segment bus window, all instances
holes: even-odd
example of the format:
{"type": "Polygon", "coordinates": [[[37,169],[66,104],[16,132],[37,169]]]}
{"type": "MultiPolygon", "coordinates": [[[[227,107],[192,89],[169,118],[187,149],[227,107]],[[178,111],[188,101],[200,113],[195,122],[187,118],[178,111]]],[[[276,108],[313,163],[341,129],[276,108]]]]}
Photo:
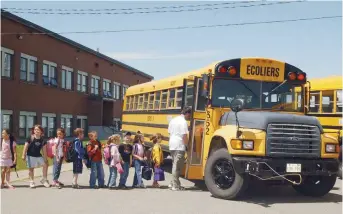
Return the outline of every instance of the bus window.
{"type": "Polygon", "coordinates": [[[182,98],[183,90],[182,88],[178,88],[176,94],[176,108],[180,109],[182,104],[182,98]]]}
{"type": "Polygon", "coordinates": [[[175,89],[170,89],[169,91],[169,95],[168,108],[174,108],[175,106],[175,89]]]}
{"type": "Polygon", "coordinates": [[[322,91],[322,112],[325,113],[333,113],[333,109],[334,101],[333,96],[334,98],[334,91],[322,91]]]}
{"type": "Polygon", "coordinates": [[[139,95],[138,106],[138,110],[142,110],[143,106],[143,102],[144,96],[143,95],[139,95]]]}
{"type": "Polygon", "coordinates": [[[132,96],[130,96],[130,101],[129,110],[133,110],[134,97],[132,96]]]}
{"type": "Polygon", "coordinates": [[[166,109],[167,108],[167,104],[168,90],[166,90],[162,91],[161,108],[162,109],[166,109]]]}
{"type": "Polygon", "coordinates": [[[127,97],[126,100],[126,110],[129,110],[131,97],[127,97]]]}
{"type": "Polygon", "coordinates": [[[310,95],[310,112],[313,113],[319,112],[320,100],[320,92],[316,91],[318,92],[311,92],[310,95]]]}
{"type": "Polygon", "coordinates": [[[202,79],[198,79],[198,82],[197,97],[196,110],[201,111],[205,111],[206,103],[206,99],[205,97],[201,95],[201,90],[203,87],[203,83],[202,79]]]}
{"type": "Polygon", "coordinates": [[[134,103],[133,110],[137,110],[138,104],[138,95],[137,95],[135,96],[134,97],[134,103]]]}
{"type": "Polygon", "coordinates": [[[160,98],[161,92],[159,91],[157,92],[156,93],[155,98],[155,102],[154,109],[157,110],[160,108],[160,98]]]}
{"type": "Polygon", "coordinates": [[[150,93],[149,98],[148,110],[149,109],[153,109],[154,97],[154,93],[150,93]]]}
{"type": "Polygon", "coordinates": [[[342,96],[342,90],[337,90],[336,93],[336,113],[342,113],[342,99],[343,101],[342,96]]]}
{"type": "Polygon", "coordinates": [[[144,94],[144,97],[143,108],[145,111],[148,107],[148,100],[149,94],[145,93],[147,94],[144,94]]]}
{"type": "Polygon", "coordinates": [[[302,97],[300,93],[297,93],[297,103],[298,111],[300,111],[302,106],[302,97]]]}

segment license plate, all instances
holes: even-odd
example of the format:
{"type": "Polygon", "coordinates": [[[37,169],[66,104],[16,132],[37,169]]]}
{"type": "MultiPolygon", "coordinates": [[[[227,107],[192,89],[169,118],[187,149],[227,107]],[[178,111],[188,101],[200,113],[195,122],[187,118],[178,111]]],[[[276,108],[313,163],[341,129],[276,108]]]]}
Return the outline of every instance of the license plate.
{"type": "Polygon", "coordinates": [[[286,167],[286,172],[293,173],[297,173],[301,172],[301,164],[287,164],[286,167]]]}

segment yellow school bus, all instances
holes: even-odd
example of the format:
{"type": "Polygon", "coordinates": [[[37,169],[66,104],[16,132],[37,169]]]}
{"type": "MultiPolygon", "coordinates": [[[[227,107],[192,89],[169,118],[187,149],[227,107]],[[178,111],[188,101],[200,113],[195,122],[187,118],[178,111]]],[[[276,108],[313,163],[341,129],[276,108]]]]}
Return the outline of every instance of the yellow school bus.
{"type": "MultiPolygon", "coordinates": [[[[309,97],[310,102],[308,110],[308,115],[314,116],[318,118],[324,130],[324,132],[338,139],[340,145],[342,145],[342,82],[342,76],[332,76],[324,78],[312,79],[309,82],[309,86],[310,90],[309,97]]],[[[342,177],[341,170],[338,176],[342,177]]],[[[340,152],[340,162],[341,160],[341,151],[340,152]]],[[[340,170],[343,168],[340,166],[340,170]]]]}
{"type": "Polygon", "coordinates": [[[203,68],[175,76],[130,87],[126,92],[123,109],[122,126],[123,131],[129,131],[135,134],[138,130],[143,133],[146,138],[146,145],[151,145],[148,138],[158,132],[164,136],[162,146],[164,152],[169,152],[168,143],[169,138],[168,129],[168,123],[174,117],[180,114],[182,107],[191,106],[193,110],[189,125],[189,140],[187,148],[187,159],[183,172],[184,177],[191,180],[204,180],[207,187],[213,196],[220,198],[233,199],[242,194],[252,179],[268,180],[273,179],[285,179],[292,184],[295,189],[305,195],[319,196],[324,195],[332,189],[336,181],[338,166],[338,140],[325,134],[322,127],[317,118],[305,115],[305,106],[308,102],[307,98],[306,73],[292,65],[278,60],[263,58],[238,58],[216,62],[203,68]],[[296,93],[295,88],[300,89],[296,93]]]}

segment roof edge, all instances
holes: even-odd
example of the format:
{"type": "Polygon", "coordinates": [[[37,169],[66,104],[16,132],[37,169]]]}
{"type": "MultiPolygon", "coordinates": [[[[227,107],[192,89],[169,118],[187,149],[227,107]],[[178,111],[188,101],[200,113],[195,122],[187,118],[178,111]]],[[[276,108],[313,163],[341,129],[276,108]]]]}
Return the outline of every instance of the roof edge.
{"type": "Polygon", "coordinates": [[[49,37],[50,36],[56,39],[66,43],[77,48],[78,48],[105,60],[112,63],[116,64],[125,68],[133,71],[143,76],[152,80],[154,79],[154,77],[137,69],[130,66],[126,64],[114,59],[85,46],[72,40],[58,34],[38,25],[31,22],[25,19],[11,13],[2,9],[1,10],[1,16],[11,20],[19,23],[22,24],[27,27],[43,33],[47,33],[49,37]]]}

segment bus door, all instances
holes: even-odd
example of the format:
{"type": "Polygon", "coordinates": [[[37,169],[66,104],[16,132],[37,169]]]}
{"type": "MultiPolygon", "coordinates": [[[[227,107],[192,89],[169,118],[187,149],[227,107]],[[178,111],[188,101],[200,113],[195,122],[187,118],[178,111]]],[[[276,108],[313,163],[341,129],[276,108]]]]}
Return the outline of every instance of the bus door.
{"type": "Polygon", "coordinates": [[[189,140],[187,148],[187,158],[185,164],[185,177],[188,179],[202,179],[203,177],[202,161],[203,151],[204,136],[205,124],[205,112],[206,100],[202,95],[201,97],[201,92],[203,85],[202,79],[196,77],[192,82],[194,84],[190,84],[188,80],[185,80],[185,95],[184,99],[185,101],[184,106],[191,106],[193,111],[192,112],[192,116],[190,122],[189,136],[189,140]]]}

